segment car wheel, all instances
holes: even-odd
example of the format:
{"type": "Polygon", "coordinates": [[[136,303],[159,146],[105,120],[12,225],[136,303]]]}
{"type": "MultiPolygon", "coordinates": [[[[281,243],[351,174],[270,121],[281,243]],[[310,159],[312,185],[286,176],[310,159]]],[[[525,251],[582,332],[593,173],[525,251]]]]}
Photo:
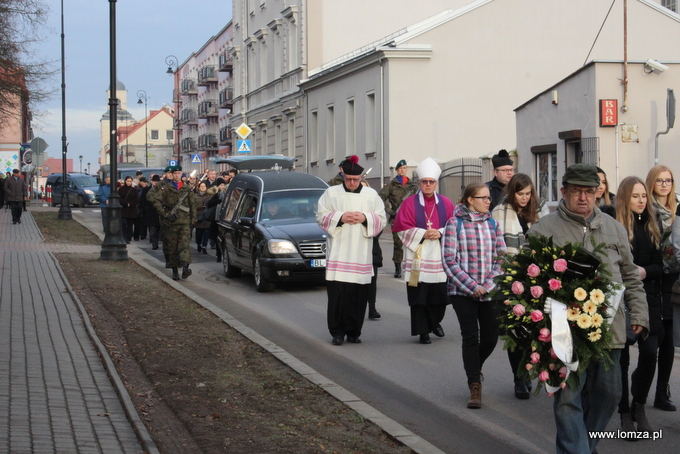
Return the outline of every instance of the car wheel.
{"type": "Polygon", "coordinates": [[[81,208],[85,207],[85,202],[82,196],[77,196],[76,201],[76,206],[81,208]]]}
{"type": "Polygon", "coordinates": [[[274,289],[275,285],[270,282],[264,277],[261,263],[260,258],[256,256],[253,269],[254,279],[255,277],[256,290],[259,292],[268,292],[274,289]]]}
{"type": "Polygon", "coordinates": [[[229,256],[225,247],[222,251],[222,261],[224,273],[227,278],[232,278],[240,276],[241,272],[241,269],[230,264],[229,256]]]}

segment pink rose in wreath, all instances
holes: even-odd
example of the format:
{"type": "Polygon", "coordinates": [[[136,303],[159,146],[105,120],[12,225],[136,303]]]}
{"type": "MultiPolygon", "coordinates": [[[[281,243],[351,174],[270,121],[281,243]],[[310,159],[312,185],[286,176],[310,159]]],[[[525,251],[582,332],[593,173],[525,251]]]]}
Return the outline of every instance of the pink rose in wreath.
{"type": "Polygon", "coordinates": [[[556,359],[558,358],[556,354],[555,353],[553,348],[550,348],[549,351],[550,356],[552,359],[556,359]]]}
{"type": "Polygon", "coordinates": [[[537,277],[540,273],[540,269],[537,265],[532,263],[532,265],[531,263],[527,269],[527,272],[528,276],[533,277],[537,277]]]}
{"type": "Polygon", "coordinates": [[[532,364],[528,363],[525,366],[526,370],[528,371],[532,370],[533,366],[532,364]]]}
{"type": "Polygon", "coordinates": [[[553,292],[558,290],[561,289],[562,285],[560,280],[556,279],[553,278],[548,281],[549,287],[552,292],[553,290],[553,292]]]}
{"type": "Polygon", "coordinates": [[[549,329],[547,328],[543,328],[539,331],[539,335],[538,337],[539,341],[546,342],[550,342],[551,340],[551,333],[549,329]]]}
{"type": "Polygon", "coordinates": [[[531,318],[534,323],[541,321],[544,317],[542,312],[539,310],[535,310],[531,312],[531,318]]]}
{"type": "Polygon", "coordinates": [[[518,304],[513,307],[513,313],[518,317],[520,317],[524,315],[526,311],[524,306],[522,304],[518,304]]]}
{"type": "Polygon", "coordinates": [[[540,298],[542,294],[543,296],[543,291],[542,287],[538,286],[531,286],[530,288],[530,292],[533,297],[536,298],[540,298]]]}
{"type": "Polygon", "coordinates": [[[565,259],[558,259],[554,261],[553,267],[556,272],[563,272],[567,270],[567,263],[565,259]]]}
{"type": "Polygon", "coordinates": [[[515,281],[512,285],[511,289],[514,294],[519,295],[523,293],[524,291],[524,287],[522,283],[518,281],[515,281]]]}
{"type": "Polygon", "coordinates": [[[567,374],[567,370],[565,366],[564,366],[560,368],[558,372],[560,378],[566,378],[567,374]]]}
{"type": "Polygon", "coordinates": [[[533,364],[537,364],[540,360],[540,354],[536,352],[535,352],[530,355],[530,362],[533,364]]]}
{"type": "Polygon", "coordinates": [[[539,380],[544,382],[548,380],[549,378],[549,374],[548,372],[544,370],[545,371],[540,372],[538,376],[539,380]]]}

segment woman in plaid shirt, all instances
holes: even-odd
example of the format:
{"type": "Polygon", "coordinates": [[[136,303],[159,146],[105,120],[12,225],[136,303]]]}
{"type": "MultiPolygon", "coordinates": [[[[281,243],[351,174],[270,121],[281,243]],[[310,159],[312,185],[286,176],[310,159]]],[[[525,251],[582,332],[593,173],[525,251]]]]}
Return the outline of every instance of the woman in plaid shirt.
{"type": "Polygon", "coordinates": [[[488,187],[482,183],[472,183],[465,188],[461,201],[455,208],[453,217],[449,219],[445,227],[442,254],[444,269],[448,277],[447,290],[459,321],[462,339],[462,355],[471,395],[467,408],[481,408],[482,375],[481,370],[484,362],[494,350],[499,336],[498,309],[495,302],[489,297],[489,293],[494,287],[493,278],[501,274],[500,263],[496,258],[507,251],[503,234],[496,221],[492,219],[489,210],[491,199],[488,187]]]}

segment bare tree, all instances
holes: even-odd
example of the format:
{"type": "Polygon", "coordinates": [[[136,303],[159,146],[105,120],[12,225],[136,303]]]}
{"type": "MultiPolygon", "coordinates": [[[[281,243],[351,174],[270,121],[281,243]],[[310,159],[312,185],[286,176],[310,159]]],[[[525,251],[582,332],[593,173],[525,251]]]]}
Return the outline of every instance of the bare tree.
{"type": "Polygon", "coordinates": [[[47,21],[48,7],[40,0],[0,0],[0,129],[8,117],[23,111],[21,107],[30,100],[31,106],[35,106],[49,98],[53,91],[45,87],[47,82],[51,80],[56,72],[54,62],[35,60],[31,47],[44,39],[43,30],[47,21]]]}

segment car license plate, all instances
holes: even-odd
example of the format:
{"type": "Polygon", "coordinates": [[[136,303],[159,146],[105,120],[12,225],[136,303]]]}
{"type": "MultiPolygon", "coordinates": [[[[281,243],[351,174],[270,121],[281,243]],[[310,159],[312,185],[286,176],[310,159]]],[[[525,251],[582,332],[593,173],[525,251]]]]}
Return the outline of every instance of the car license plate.
{"type": "Polygon", "coordinates": [[[326,260],[324,259],[313,259],[315,260],[311,260],[311,267],[326,267],[326,260]]]}

